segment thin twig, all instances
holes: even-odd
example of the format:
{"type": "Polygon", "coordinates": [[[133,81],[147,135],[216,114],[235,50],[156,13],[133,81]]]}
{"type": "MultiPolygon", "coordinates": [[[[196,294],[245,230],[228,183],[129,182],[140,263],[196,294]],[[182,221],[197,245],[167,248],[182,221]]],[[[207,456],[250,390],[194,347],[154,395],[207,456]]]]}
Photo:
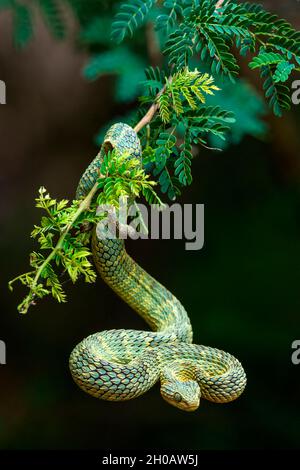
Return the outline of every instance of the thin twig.
{"type": "Polygon", "coordinates": [[[224,2],[224,0],[219,0],[216,5],[216,9],[217,9],[221,8],[224,2]]]}
{"type": "Polygon", "coordinates": [[[97,181],[91,190],[88,194],[83,200],[80,204],[77,210],[71,220],[67,225],[53,250],[41,265],[37,271],[31,287],[31,291],[36,286],[39,279],[44,269],[47,265],[53,258],[59,249],[61,249],[66,236],[81,213],[89,209],[92,200],[98,188],[98,179],[97,181]]]}
{"type": "Polygon", "coordinates": [[[137,133],[144,127],[150,123],[158,109],[159,109],[159,105],[157,101],[160,96],[164,93],[167,87],[167,85],[171,83],[173,78],[174,77],[170,76],[166,79],[166,83],[156,96],[154,102],[151,106],[147,112],[134,128],[135,132],[137,133]]]}
{"type": "Polygon", "coordinates": [[[137,133],[144,127],[150,123],[159,107],[158,103],[154,102],[152,105],[144,116],[137,124],[134,128],[134,131],[137,133]]]}

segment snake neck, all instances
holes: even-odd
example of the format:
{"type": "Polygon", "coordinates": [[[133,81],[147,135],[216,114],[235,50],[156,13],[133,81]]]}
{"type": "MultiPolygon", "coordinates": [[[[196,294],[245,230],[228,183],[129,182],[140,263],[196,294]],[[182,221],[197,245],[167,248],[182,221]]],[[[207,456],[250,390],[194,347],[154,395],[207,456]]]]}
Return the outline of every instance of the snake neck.
{"type": "Polygon", "coordinates": [[[190,343],[192,342],[192,329],[189,318],[186,311],[177,298],[135,262],[126,251],[123,240],[115,239],[110,239],[102,240],[97,237],[96,230],[94,230],[92,241],[92,249],[95,265],[102,279],[129,305],[146,321],[152,330],[163,333],[169,337],[172,336],[175,341],[184,341],[190,343]]]}
{"type": "Polygon", "coordinates": [[[124,123],[117,123],[111,127],[106,134],[100,151],[87,168],[83,174],[79,182],[76,193],[76,199],[83,197],[90,191],[96,182],[99,175],[104,155],[114,149],[120,154],[127,152],[128,154],[128,158],[135,158],[141,160],[142,151],[140,142],[135,131],[128,125],[124,123]]]}
{"type": "MultiPolygon", "coordinates": [[[[102,279],[127,303],[146,321],[153,330],[166,334],[169,340],[173,339],[192,343],[192,328],[186,311],[176,297],[138,265],[126,252],[123,239],[99,239],[94,229],[92,240],[92,249],[95,265],[102,279]]],[[[104,154],[110,149],[115,149],[121,153],[125,151],[129,153],[129,158],[141,158],[142,152],[139,139],[131,127],[122,123],[117,123],[109,129],[106,135],[100,152],[88,167],[81,178],[77,189],[76,198],[84,197],[94,185],[99,175],[104,154]]]]}

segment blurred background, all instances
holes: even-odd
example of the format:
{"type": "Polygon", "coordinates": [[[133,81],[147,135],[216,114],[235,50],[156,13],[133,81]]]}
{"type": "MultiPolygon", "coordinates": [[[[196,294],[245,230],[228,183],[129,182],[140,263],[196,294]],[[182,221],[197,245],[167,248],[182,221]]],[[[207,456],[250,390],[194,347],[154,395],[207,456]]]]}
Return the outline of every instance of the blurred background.
{"type": "MultiPolygon", "coordinates": [[[[48,2],[31,2],[30,15],[21,6],[17,12],[2,7],[9,2],[0,2],[0,79],[5,81],[7,89],[7,104],[0,107],[0,142],[1,148],[0,197],[1,299],[0,338],[7,344],[7,364],[0,367],[0,449],[150,449],[226,449],[299,448],[299,388],[300,367],[291,363],[291,343],[300,337],[299,257],[300,251],[300,170],[299,107],[295,106],[282,119],[274,118],[264,106],[259,77],[242,63],[242,78],[251,84],[248,95],[241,86],[241,96],[231,90],[223,99],[238,115],[238,123],[230,138],[231,144],[221,153],[201,149],[193,163],[194,182],[183,194],[180,202],[205,203],[205,246],[200,252],[184,251],[184,241],[144,240],[128,243],[128,250],[142,266],[167,287],[180,299],[191,317],[195,342],[226,350],[240,359],[247,373],[248,385],[240,399],[225,406],[203,401],[197,413],[185,414],[162,401],[158,385],[141,398],[125,403],[111,403],[97,400],[85,394],[73,382],[68,369],[68,358],[73,347],[86,336],[100,330],[114,328],[145,328],[144,322],[99,279],[94,286],[80,282],[74,286],[66,284],[68,303],[60,305],[47,298],[25,316],[18,314],[16,307],[25,291],[18,287],[12,295],[7,289],[7,281],[28,269],[28,254],[35,248],[29,233],[42,215],[33,207],[39,186],[44,185],[54,198],[73,198],[80,175],[97,152],[104,126],[134,110],[144,65],[160,61],[150,20],[132,43],[120,50],[108,43],[111,16],[117,2],[92,0],[60,2],[60,17],[48,2]]],[[[260,1],[269,9],[286,18],[299,30],[299,1],[260,1]]]]}

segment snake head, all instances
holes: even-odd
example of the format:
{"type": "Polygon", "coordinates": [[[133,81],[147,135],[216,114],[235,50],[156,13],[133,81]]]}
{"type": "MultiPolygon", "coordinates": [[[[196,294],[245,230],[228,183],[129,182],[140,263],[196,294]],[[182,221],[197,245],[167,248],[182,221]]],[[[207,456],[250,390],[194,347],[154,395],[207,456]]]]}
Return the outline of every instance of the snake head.
{"type": "Polygon", "coordinates": [[[163,398],[166,401],[170,404],[182,410],[187,411],[195,411],[199,407],[200,403],[201,392],[199,384],[194,380],[183,380],[179,378],[166,378],[161,380],[161,389],[160,391],[163,398]]]}

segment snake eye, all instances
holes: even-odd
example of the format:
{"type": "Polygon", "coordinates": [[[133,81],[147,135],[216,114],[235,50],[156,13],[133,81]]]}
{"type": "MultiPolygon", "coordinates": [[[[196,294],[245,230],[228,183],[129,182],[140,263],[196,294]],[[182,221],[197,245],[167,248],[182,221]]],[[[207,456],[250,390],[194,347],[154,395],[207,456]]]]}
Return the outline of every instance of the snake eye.
{"type": "Polygon", "coordinates": [[[180,402],[182,399],[182,397],[180,393],[176,392],[174,395],[174,399],[176,402],[180,402]]]}

